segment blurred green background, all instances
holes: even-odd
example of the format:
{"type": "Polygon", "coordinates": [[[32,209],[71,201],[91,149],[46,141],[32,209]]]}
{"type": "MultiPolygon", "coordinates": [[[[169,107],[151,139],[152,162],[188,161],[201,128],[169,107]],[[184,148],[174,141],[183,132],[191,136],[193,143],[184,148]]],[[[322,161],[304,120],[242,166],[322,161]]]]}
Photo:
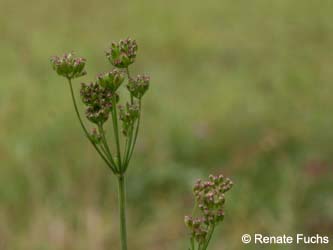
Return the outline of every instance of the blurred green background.
{"type": "Polygon", "coordinates": [[[233,179],[235,186],[227,195],[226,218],[215,234],[210,249],[327,249],[327,246],[274,246],[242,245],[240,238],[243,233],[260,233],[272,235],[301,233],[333,236],[333,115],[333,30],[332,1],[265,0],[147,1],[64,1],[20,1],[0,0],[0,224],[0,250],[100,250],[119,249],[115,177],[110,174],[83,134],[75,116],[67,83],[52,71],[49,61],[50,56],[73,50],[88,60],[88,75],[75,82],[77,95],[80,81],[91,81],[97,73],[111,69],[103,53],[112,41],[130,36],[138,41],[139,47],[137,62],[131,69],[133,73],[147,72],[151,75],[151,87],[145,98],[142,128],[128,174],[128,217],[129,249],[142,250],[166,250],[187,249],[187,231],[183,223],[183,216],[192,210],[191,188],[195,180],[211,173],[223,173],[233,179]]]}

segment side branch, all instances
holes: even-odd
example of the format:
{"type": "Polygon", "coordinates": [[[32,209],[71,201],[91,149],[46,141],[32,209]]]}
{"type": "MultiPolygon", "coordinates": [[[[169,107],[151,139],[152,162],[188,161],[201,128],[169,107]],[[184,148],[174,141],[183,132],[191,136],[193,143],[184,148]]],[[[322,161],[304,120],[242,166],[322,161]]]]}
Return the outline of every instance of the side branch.
{"type": "Polygon", "coordinates": [[[105,162],[109,168],[110,168],[113,173],[116,173],[116,169],[114,167],[108,160],[97,146],[92,140],[85,126],[84,125],[77,107],[76,101],[72,85],[71,79],[69,77],[68,79],[72,100],[74,105],[75,111],[79,120],[81,126],[86,136],[93,146],[98,153],[105,162]]]}

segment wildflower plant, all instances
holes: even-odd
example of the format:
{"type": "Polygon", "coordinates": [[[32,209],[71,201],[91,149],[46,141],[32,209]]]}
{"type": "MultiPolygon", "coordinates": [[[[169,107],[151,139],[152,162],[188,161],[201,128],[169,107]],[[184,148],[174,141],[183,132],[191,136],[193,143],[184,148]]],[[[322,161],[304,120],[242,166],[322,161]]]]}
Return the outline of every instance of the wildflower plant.
{"type": "Polygon", "coordinates": [[[135,62],[138,48],[136,41],[129,38],[118,42],[112,42],[111,46],[106,52],[106,57],[113,67],[109,72],[98,74],[94,82],[86,83],[81,83],[81,88],[80,92],[81,100],[85,107],[85,116],[92,126],[91,132],[89,132],[82,118],[77,105],[72,83],[73,80],[87,74],[85,70],[86,60],[83,58],[77,57],[72,53],[68,53],[62,56],[56,56],[51,58],[51,63],[53,68],[57,74],[66,78],[68,82],[75,111],[81,126],[87,138],[100,156],[118,180],[120,230],[121,246],[122,250],[127,250],[126,222],[125,183],[125,175],[129,165],[137,140],[142,109],[142,99],[149,87],[150,77],[143,74],[135,77],[131,77],[129,67],[135,62]],[[106,137],[107,124],[110,121],[113,133],[114,151],[106,137]],[[124,97],[120,97],[119,89],[124,83],[127,80],[128,99],[124,101],[124,97]],[[122,100],[124,105],[119,104],[122,100]]]}
{"type": "Polygon", "coordinates": [[[189,250],[206,250],[209,244],[215,229],[218,224],[224,220],[224,213],[225,193],[230,190],[234,183],[228,178],[226,178],[222,175],[215,176],[210,174],[208,181],[203,181],[199,179],[194,186],[193,190],[195,201],[195,205],[191,216],[185,216],[184,222],[189,230],[190,240],[190,246],[189,250]]]}
{"type": "MultiPolygon", "coordinates": [[[[78,108],[73,88],[72,81],[87,74],[85,67],[87,61],[83,58],[77,57],[72,53],[68,53],[62,56],[55,56],[51,58],[51,64],[57,74],[66,78],[68,82],[73,104],[77,117],[85,135],[99,155],[111,171],[117,177],[118,183],[119,213],[121,249],[127,250],[126,215],[125,177],[137,140],[142,109],[142,100],[149,87],[150,76],[143,74],[131,77],[129,67],[135,62],[138,48],[136,41],[129,38],[118,42],[113,42],[106,52],[106,56],[112,67],[110,71],[98,74],[94,81],[87,83],[81,83],[80,96],[85,108],[86,121],[90,122],[91,132],[87,128],[78,108]],[[127,81],[126,87],[128,94],[127,99],[120,96],[119,89],[127,81]],[[107,127],[111,128],[113,137],[112,142],[114,144],[112,148],[106,135],[107,127]],[[110,127],[107,122],[111,123],[110,127]]],[[[198,180],[194,187],[195,207],[191,216],[185,216],[185,223],[190,233],[190,250],[206,250],[216,227],[224,218],[224,210],[225,194],[233,185],[231,180],[220,175],[216,176],[211,175],[207,181],[198,180]],[[199,208],[200,215],[195,214],[199,208]]]]}

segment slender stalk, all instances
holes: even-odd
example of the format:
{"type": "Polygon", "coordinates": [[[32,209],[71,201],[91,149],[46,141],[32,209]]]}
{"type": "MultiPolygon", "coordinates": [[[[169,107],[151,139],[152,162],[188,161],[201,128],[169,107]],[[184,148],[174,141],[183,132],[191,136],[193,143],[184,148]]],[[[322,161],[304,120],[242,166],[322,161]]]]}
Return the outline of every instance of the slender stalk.
{"type": "Polygon", "coordinates": [[[120,170],[120,172],[122,167],[121,154],[120,145],[119,136],[118,123],[117,110],[116,103],[116,99],[114,96],[112,99],[113,106],[112,111],[112,118],[114,131],[114,135],[116,140],[117,156],[118,160],[118,166],[120,170]]]}
{"type": "Polygon", "coordinates": [[[129,69],[130,68],[126,67],[126,71],[128,79],[130,79],[130,74],[129,69]]]}
{"type": "Polygon", "coordinates": [[[190,240],[191,246],[191,250],[195,250],[194,237],[195,236],[191,236],[190,240]]]}
{"type": "Polygon", "coordinates": [[[140,124],[141,112],[141,98],[139,101],[139,115],[137,120],[136,127],[134,135],[134,139],[133,144],[132,142],[134,125],[133,123],[131,134],[131,138],[129,147],[129,151],[126,159],[125,160],[125,170],[126,170],[129,164],[129,162],[132,156],[136,142],[138,134],[140,124]],[[131,142],[132,144],[131,146],[131,142]]]}
{"type": "Polygon", "coordinates": [[[119,175],[118,178],[118,188],[119,204],[119,208],[120,228],[121,248],[123,250],[127,250],[127,242],[126,223],[126,204],[125,185],[125,179],[124,175],[119,175]]]}
{"type": "Polygon", "coordinates": [[[215,227],[215,224],[213,224],[208,234],[208,238],[204,245],[203,246],[202,250],[206,250],[212,237],[215,227]]]}
{"type": "Polygon", "coordinates": [[[109,147],[105,136],[105,132],[103,128],[103,125],[101,124],[98,125],[99,132],[102,137],[102,142],[104,146],[106,153],[106,154],[109,158],[109,159],[114,166],[117,166],[113,159],[111,152],[109,147]]]}
{"type": "MultiPolygon", "coordinates": [[[[132,142],[133,138],[133,134],[135,122],[133,122],[130,127],[130,130],[128,136],[126,140],[127,146],[125,152],[126,152],[123,162],[124,160],[124,167],[125,171],[126,171],[128,164],[129,158],[130,155],[132,142]]],[[[131,102],[132,106],[134,102],[133,100],[133,96],[131,94],[131,102]]],[[[140,112],[140,110],[138,111],[140,112]]],[[[140,113],[138,114],[140,115],[140,113]]]]}
{"type": "Polygon", "coordinates": [[[106,150],[103,145],[100,145],[100,148],[102,152],[106,155],[108,154],[106,151],[106,150]]]}
{"type": "MultiPolygon", "coordinates": [[[[127,165],[129,163],[129,159],[130,160],[134,150],[134,146],[135,147],[138,134],[140,122],[141,112],[139,114],[139,115],[136,126],[136,128],[134,136],[134,140],[132,144],[132,147],[131,147],[127,161],[127,165]]],[[[140,111],[141,111],[141,104],[140,106],[140,111]]]]}
{"type": "Polygon", "coordinates": [[[123,159],[126,159],[128,144],[128,136],[125,141],[125,143],[123,155],[123,159]]]}
{"type": "Polygon", "coordinates": [[[126,152],[124,160],[124,168],[126,172],[126,170],[128,165],[129,157],[131,149],[132,142],[133,140],[133,136],[134,124],[135,123],[131,124],[131,126],[128,137],[129,138],[126,150],[126,152]]]}
{"type": "MultiPolygon", "coordinates": [[[[127,136],[126,141],[125,150],[123,159],[124,163],[124,167],[125,171],[126,171],[128,163],[128,159],[132,143],[133,136],[133,132],[134,124],[135,123],[131,124],[130,130],[127,136]]],[[[129,69],[130,68],[126,67],[126,71],[128,80],[128,82],[130,78],[130,74],[129,69]]],[[[133,95],[130,92],[130,102],[133,106],[134,100],[133,95]]]]}
{"type": "Polygon", "coordinates": [[[125,148],[123,158],[125,170],[126,168],[126,164],[129,153],[131,143],[132,139],[132,134],[133,126],[131,126],[131,128],[127,136],[126,135],[126,140],[124,150],[125,148]]]}
{"type": "Polygon", "coordinates": [[[101,157],[105,162],[110,169],[111,169],[114,174],[115,172],[115,170],[111,163],[108,160],[103,154],[101,151],[91,139],[89,134],[85,126],[84,125],[77,107],[76,101],[72,85],[71,79],[69,77],[68,80],[70,88],[71,95],[75,110],[76,113],[81,126],[84,131],[85,134],[95,149],[101,157]]]}

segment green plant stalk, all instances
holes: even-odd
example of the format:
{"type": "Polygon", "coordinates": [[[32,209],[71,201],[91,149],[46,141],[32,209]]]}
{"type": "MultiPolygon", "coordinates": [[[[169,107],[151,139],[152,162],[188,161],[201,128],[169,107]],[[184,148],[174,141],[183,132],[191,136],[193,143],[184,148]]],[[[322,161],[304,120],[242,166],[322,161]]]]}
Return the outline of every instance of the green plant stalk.
{"type": "Polygon", "coordinates": [[[190,250],[195,250],[194,236],[191,236],[190,240],[191,248],[190,250]]]}
{"type": "Polygon", "coordinates": [[[102,142],[104,146],[106,153],[106,154],[109,158],[109,159],[114,166],[116,166],[116,164],[113,159],[112,155],[106,140],[105,133],[103,127],[103,125],[101,124],[99,124],[98,127],[100,134],[102,137],[102,142]]]}
{"type": "Polygon", "coordinates": [[[126,222],[126,204],[125,185],[125,176],[123,175],[119,175],[118,178],[118,186],[119,206],[119,210],[120,228],[121,248],[123,250],[127,250],[127,241],[126,222]]]}
{"type": "MultiPolygon", "coordinates": [[[[126,139],[126,143],[124,155],[124,162],[125,172],[128,164],[127,163],[129,155],[132,142],[133,136],[133,130],[134,124],[132,124],[131,127],[130,131],[126,139]]],[[[129,82],[130,76],[129,69],[127,66],[126,71],[128,80],[129,82]]],[[[130,94],[130,101],[132,105],[134,101],[132,94],[130,94]]]]}
{"type": "MultiPolygon", "coordinates": [[[[129,134],[129,138],[126,139],[125,156],[123,160],[124,160],[124,171],[126,171],[128,167],[129,163],[130,160],[135,146],[138,133],[140,121],[141,111],[141,98],[139,101],[139,116],[136,122],[136,130],[133,139],[133,135],[135,122],[131,125],[131,129],[129,134]],[[133,141],[134,138],[134,143],[133,141]]],[[[129,67],[126,67],[126,71],[128,80],[130,80],[130,74],[129,67]]],[[[130,103],[133,104],[134,102],[134,98],[132,94],[130,96],[130,103]]]]}
{"type": "Polygon", "coordinates": [[[124,168],[126,172],[127,166],[127,161],[129,153],[130,147],[132,140],[133,129],[133,125],[132,124],[129,134],[129,136],[127,136],[125,146],[124,155],[123,160],[124,158],[124,168]]]}
{"type": "Polygon", "coordinates": [[[207,241],[205,243],[203,246],[202,250],[206,250],[208,246],[214,232],[215,228],[215,224],[213,224],[212,227],[209,232],[207,241]]]}
{"type": "Polygon", "coordinates": [[[116,140],[117,153],[118,163],[118,167],[120,171],[121,172],[122,172],[122,168],[121,153],[120,147],[119,134],[118,125],[117,116],[116,99],[114,98],[112,98],[113,107],[112,112],[112,118],[114,131],[114,135],[116,140]]]}
{"type": "MultiPolygon", "coordinates": [[[[141,100],[139,100],[139,111],[140,109],[138,120],[137,118],[136,128],[134,136],[134,140],[132,144],[132,148],[131,146],[128,157],[126,164],[126,170],[130,160],[133,153],[137,138],[139,129],[141,114],[141,100]]],[[[133,138],[133,127],[132,130],[132,135],[131,135],[133,138]]],[[[134,128],[134,123],[133,126],[134,128]]]]}

